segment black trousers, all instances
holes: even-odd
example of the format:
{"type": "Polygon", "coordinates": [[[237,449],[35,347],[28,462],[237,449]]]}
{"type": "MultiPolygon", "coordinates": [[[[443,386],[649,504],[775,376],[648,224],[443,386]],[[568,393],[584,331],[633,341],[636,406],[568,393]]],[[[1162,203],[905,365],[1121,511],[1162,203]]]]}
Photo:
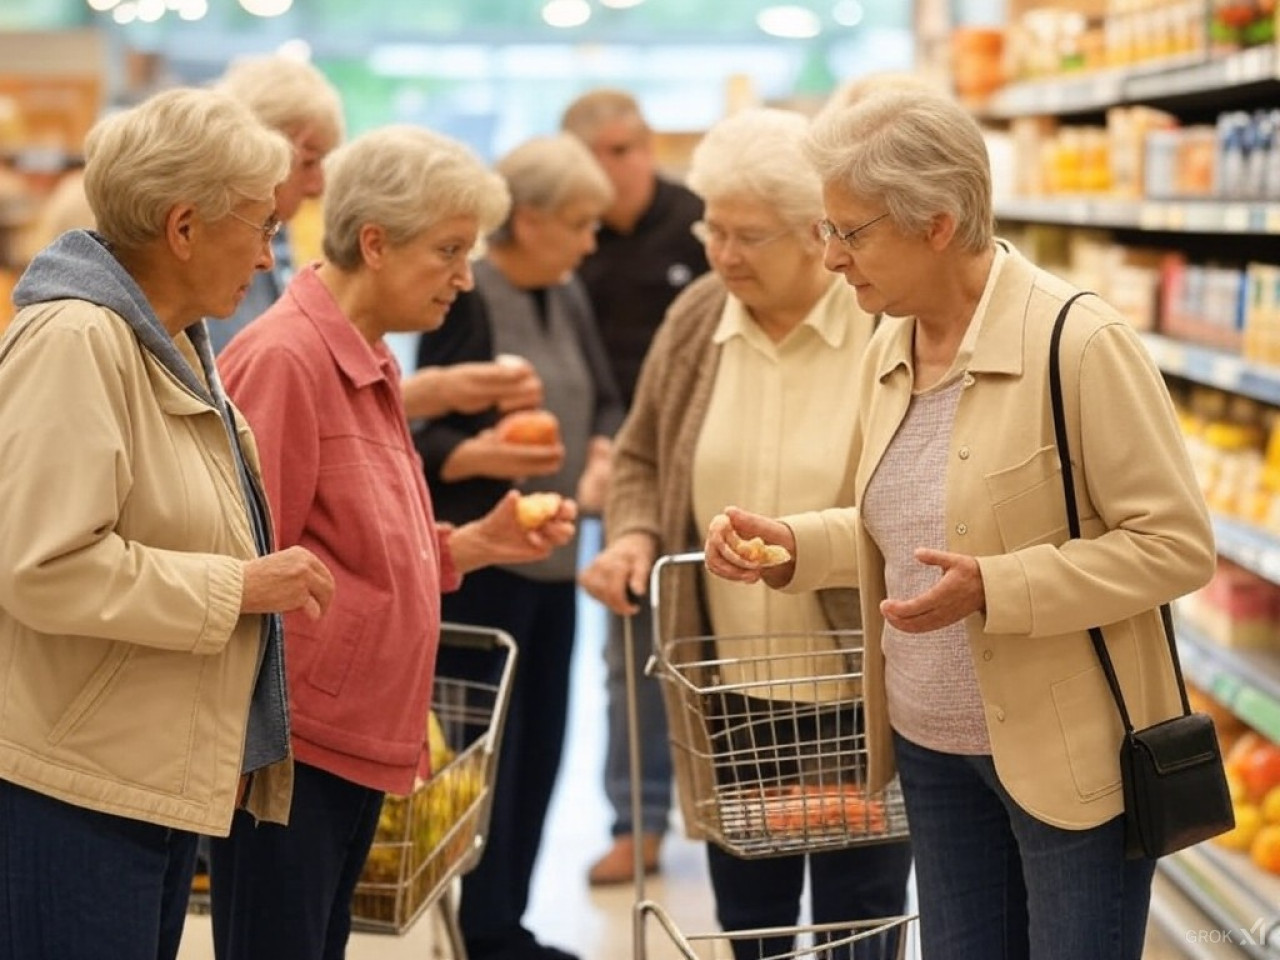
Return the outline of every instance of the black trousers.
{"type": "Polygon", "coordinates": [[[383,798],[382,792],[363,787],[309,765],[297,762],[289,826],[256,822],[246,811],[237,810],[229,838],[212,840],[210,867],[212,929],[215,955],[219,960],[343,960],[349,935],[351,898],[375,834],[383,798]]]}
{"type": "MultiPolygon", "coordinates": [[[[443,615],[447,621],[506,630],[516,640],[518,653],[502,740],[486,848],[479,864],[463,878],[460,921],[470,960],[482,960],[533,939],[521,922],[528,904],[531,880],[542,837],[545,820],[561,762],[567,720],[571,661],[576,623],[576,585],[572,582],[538,582],[500,569],[488,568],[468,573],[461,590],[443,597],[443,615]]],[[[443,648],[438,669],[449,676],[494,680],[474,674],[475,664],[462,649],[443,648]]]]}

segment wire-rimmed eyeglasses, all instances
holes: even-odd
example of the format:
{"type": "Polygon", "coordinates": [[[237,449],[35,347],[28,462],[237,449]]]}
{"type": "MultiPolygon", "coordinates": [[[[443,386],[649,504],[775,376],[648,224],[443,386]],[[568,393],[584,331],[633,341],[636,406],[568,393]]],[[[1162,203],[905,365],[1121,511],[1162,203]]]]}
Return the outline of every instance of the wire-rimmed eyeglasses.
{"type": "Polygon", "coordinates": [[[847,249],[854,249],[859,235],[868,228],[888,216],[886,212],[846,232],[842,232],[828,219],[824,218],[817,221],[815,227],[819,239],[824,243],[833,238],[838,239],[847,249]]]}
{"type": "Polygon", "coordinates": [[[281,230],[284,223],[273,215],[264,223],[258,223],[233,211],[228,211],[229,216],[251,227],[260,233],[264,242],[270,243],[281,230]]]}
{"type": "Polygon", "coordinates": [[[731,241],[740,251],[752,251],[781,238],[792,231],[787,229],[771,234],[747,233],[738,233],[730,232],[701,220],[692,223],[690,229],[694,237],[706,246],[723,247],[731,241]]]}

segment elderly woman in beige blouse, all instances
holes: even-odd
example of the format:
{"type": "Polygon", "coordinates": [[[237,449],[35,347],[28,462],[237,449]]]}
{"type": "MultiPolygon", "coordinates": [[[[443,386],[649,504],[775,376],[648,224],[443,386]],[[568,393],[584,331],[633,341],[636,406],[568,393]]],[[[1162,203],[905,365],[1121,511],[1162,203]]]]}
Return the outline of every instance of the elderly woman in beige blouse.
{"type": "MultiPolygon", "coordinates": [[[[769,511],[817,509],[844,501],[849,494],[842,464],[852,438],[858,368],[875,319],[857,305],[853,291],[825,270],[814,224],[822,212],[820,183],[800,152],[808,122],[796,113],[761,108],[737,114],[712,128],[693,153],[688,185],[705,201],[705,219],[697,225],[713,271],[689,286],[672,305],[645,362],[632,409],[616,440],[614,471],[605,514],[606,546],[580,578],[584,587],[618,613],[634,613],[625,590],[644,593],[656,556],[695,548],[705,527],[726,502],[769,511]]],[[[709,844],[708,855],[719,920],[727,931],[793,925],[797,919],[808,860],[815,922],[840,922],[901,913],[912,854],[906,842],[818,854],[746,861],[709,844]]],[[[830,627],[816,594],[782,595],[759,585],[746,594],[738,586],[693,572],[705,602],[681,604],[674,629],[680,636],[811,633],[830,627]],[[710,622],[698,622],[704,608],[710,622]]],[[[757,948],[755,941],[735,943],[740,959],[757,948]]],[[[787,950],[790,941],[781,936],[768,952],[787,950]]],[[[864,944],[858,956],[873,957],[876,944],[864,944]]]]}
{"type": "Polygon", "coordinates": [[[721,577],[801,591],[837,586],[859,586],[865,631],[864,690],[872,788],[899,772],[915,849],[923,945],[926,956],[1139,960],[1155,863],[1126,859],[1118,756],[1123,728],[1086,630],[1101,625],[1135,726],[1145,727],[1180,711],[1159,605],[1206,582],[1214,567],[1211,529],[1163,381],[1132,329],[1100,298],[1088,295],[1070,305],[1061,342],[1063,393],[1082,535],[1070,540],[1049,396],[1049,344],[1056,317],[1076,291],[993,237],[990,169],[981,130],[953,99],[924,89],[875,90],[851,106],[824,114],[811,131],[806,150],[824,182],[826,265],[846,279],[863,308],[891,315],[872,339],[852,405],[856,420],[840,508],[774,520],[732,508],[712,522],[706,544],[707,566],[721,577]],[[734,536],[759,537],[792,550],[793,561],[763,573],[732,550],[734,536]]]}

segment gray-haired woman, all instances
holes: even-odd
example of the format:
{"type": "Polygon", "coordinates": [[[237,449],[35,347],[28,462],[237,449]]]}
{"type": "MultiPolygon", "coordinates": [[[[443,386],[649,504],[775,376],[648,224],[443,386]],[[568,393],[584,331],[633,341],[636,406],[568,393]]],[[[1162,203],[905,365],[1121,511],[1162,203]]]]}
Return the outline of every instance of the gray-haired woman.
{"type": "MultiPolygon", "coordinates": [[[[608,544],[581,578],[589,592],[620,613],[635,612],[624,591],[645,592],[656,556],[695,548],[707,523],[725,502],[787,510],[814,509],[840,502],[845,493],[842,467],[856,416],[857,369],[873,330],[873,316],[859,307],[852,291],[826,272],[814,224],[822,213],[821,185],[800,149],[809,124],[795,112],[757,108],[740,112],[713,127],[695,149],[687,182],[705,202],[705,219],[698,226],[713,272],[693,283],[672,305],[646,359],[631,412],[618,437],[614,476],[605,514],[608,544]]],[[[794,926],[799,916],[801,890],[809,876],[814,921],[836,923],[901,914],[911,862],[910,844],[899,842],[837,852],[756,860],[740,859],[710,843],[707,850],[719,921],[728,930],[794,926]]],[[[724,657],[776,655],[788,635],[818,635],[834,627],[815,593],[782,597],[760,586],[747,591],[700,574],[685,595],[700,598],[664,615],[664,635],[745,637],[774,635],[755,646],[735,645],[724,657]]],[[[780,935],[760,943],[743,938],[733,943],[738,960],[792,950],[790,937],[780,935]]],[[[890,944],[865,942],[839,956],[875,957],[894,955],[890,944]]],[[[812,670],[816,642],[805,639],[793,667],[812,670]]],[[[831,684],[823,693],[832,701],[853,695],[847,684],[831,684]]],[[[681,800],[690,815],[694,810],[682,784],[681,800]]],[[[757,715],[775,709],[757,703],[757,715]]],[[[677,769],[688,761],[677,752],[677,769]]],[[[791,731],[767,731],[785,738],[791,731]]]]}
{"type": "Polygon", "coordinates": [[[232,313],[255,272],[271,265],[268,242],[277,225],[273,192],[289,171],[288,145],[229,97],[209,91],[171,90],[97,124],[86,141],[85,190],[100,232],[70,231],[36,256],[14,293],[20,311],[0,346],[0,488],[5,532],[0,547],[0,955],[31,960],[153,959],[177,956],[199,834],[226,834],[237,807],[256,820],[282,822],[288,817],[293,779],[278,611],[318,618],[333,596],[333,577],[312,552],[297,546],[275,554],[253,438],[219,384],[202,318],[232,313]]]}
{"type": "MultiPolygon", "coordinates": [[[[416,437],[441,517],[459,523],[484,510],[515,486],[553,491],[568,496],[600,486],[607,471],[610,439],[623,414],[585,292],[572,271],[593,246],[599,216],[609,203],[613,188],[585,146],[568,134],[527,140],[496,163],[513,196],[510,216],[490,237],[487,255],[475,265],[476,290],[461,298],[440,332],[423,337],[417,358],[423,365],[446,365],[515,353],[530,362],[544,384],[546,408],[559,419],[560,439],[527,446],[504,440],[497,409],[429,421],[416,437]]],[[[461,922],[471,960],[554,960],[568,955],[538,942],[522,924],[546,814],[560,764],[569,695],[570,663],[576,624],[576,541],[539,564],[517,569],[493,568],[469,577],[460,590],[445,599],[444,614],[451,620],[501,628],[513,634],[522,651],[505,726],[487,846],[479,866],[464,878],[461,922]]]]}
{"type": "Polygon", "coordinates": [[[1069,540],[1049,395],[1049,343],[1056,316],[1076,291],[993,237],[990,169],[981,130],[963,108],[938,92],[905,88],[874,91],[849,107],[824,113],[811,132],[807,150],[824,184],[826,266],[845,277],[863,308],[891,315],[875,336],[863,364],[854,438],[846,468],[847,506],[775,520],[732,509],[709,524],[707,566],[722,577],[800,590],[854,584],[861,590],[866,646],[864,687],[873,788],[900,773],[913,840],[926,956],[1137,960],[1141,957],[1154,862],[1126,859],[1118,762],[1122,725],[1086,629],[1101,624],[1136,727],[1176,715],[1180,704],[1157,606],[1204,583],[1213,572],[1213,535],[1163,380],[1131,328],[1111,307],[1091,295],[1072,304],[1060,347],[1068,433],[1083,535],[1069,540]],[[732,531],[792,548],[794,561],[763,574],[728,547],[732,531]]]}

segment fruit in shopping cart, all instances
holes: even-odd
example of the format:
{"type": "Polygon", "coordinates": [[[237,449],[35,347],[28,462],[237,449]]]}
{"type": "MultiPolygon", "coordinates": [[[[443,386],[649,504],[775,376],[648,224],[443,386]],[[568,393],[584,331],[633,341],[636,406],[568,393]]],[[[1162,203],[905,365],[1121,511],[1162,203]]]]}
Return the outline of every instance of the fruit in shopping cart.
{"type": "Polygon", "coordinates": [[[503,417],[496,426],[497,438],[503,442],[526,445],[548,445],[560,442],[560,430],[558,418],[550,411],[539,409],[515,411],[503,417]]]}
{"type": "Polygon", "coordinates": [[[738,539],[732,546],[739,556],[753,563],[757,563],[763,566],[774,566],[791,561],[791,554],[786,548],[779,545],[765,543],[760,537],[754,537],[748,540],[738,539]]]}
{"type": "Polygon", "coordinates": [[[853,784],[819,786],[790,786],[765,799],[765,822],[768,829],[774,834],[792,834],[801,832],[841,830],[853,835],[878,834],[888,832],[883,802],[868,799],[860,788],[853,784]]]}
{"type": "Polygon", "coordinates": [[[454,758],[454,752],[448,745],[443,728],[438,717],[434,711],[428,711],[428,743],[431,772],[434,775],[445,768],[454,758]]]}
{"type": "Polygon", "coordinates": [[[561,494],[546,492],[539,492],[522,495],[516,503],[517,521],[524,530],[532,530],[541,526],[551,519],[559,512],[562,502],[561,494]]]}
{"type": "Polygon", "coordinates": [[[1238,774],[1244,782],[1246,790],[1251,800],[1260,803],[1273,788],[1280,786],[1280,745],[1265,741],[1254,746],[1241,759],[1236,769],[1238,774]]]}

